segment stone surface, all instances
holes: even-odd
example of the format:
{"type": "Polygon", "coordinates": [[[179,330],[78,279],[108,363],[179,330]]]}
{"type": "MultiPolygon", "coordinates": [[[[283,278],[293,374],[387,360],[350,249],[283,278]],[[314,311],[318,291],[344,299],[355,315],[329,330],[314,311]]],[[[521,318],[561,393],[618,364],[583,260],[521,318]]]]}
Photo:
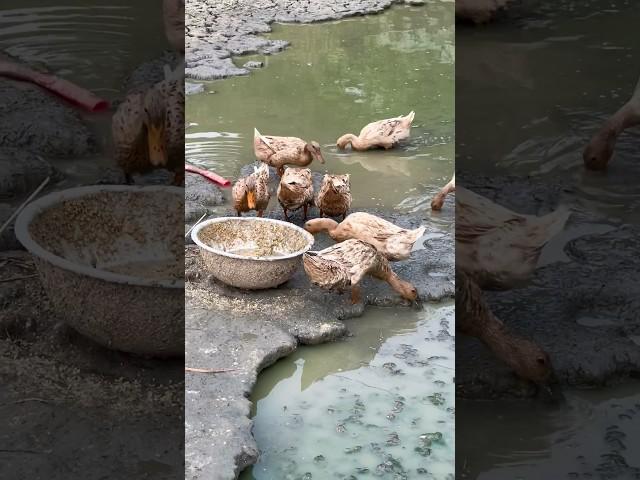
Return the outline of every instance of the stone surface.
{"type": "Polygon", "coordinates": [[[264,62],[258,61],[247,61],[243,66],[243,68],[252,69],[258,69],[263,67],[264,66],[264,62]]]}
{"type": "Polygon", "coordinates": [[[61,179],[62,175],[47,161],[38,155],[27,150],[16,148],[0,148],[0,200],[5,201],[13,201],[22,199],[30,194],[48,177],[50,177],[50,185],[61,179]]]}
{"type": "Polygon", "coordinates": [[[295,350],[296,339],[262,317],[250,317],[230,311],[213,311],[199,307],[197,303],[188,298],[186,308],[185,364],[189,367],[215,369],[232,369],[228,372],[211,374],[186,372],[185,377],[185,441],[188,446],[185,453],[185,478],[202,479],[234,479],[243,468],[256,462],[259,452],[251,433],[250,406],[249,396],[259,371],[295,350]]]}
{"type": "Polygon", "coordinates": [[[185,82],[185,93],[187,96],[202,93],[205,91],[204,85],[199,83],[185,82]]]}
{"type": "Polygon", "coordinates": [[[173,51],[166,51],[159,57],[151,60],[140,65],[125,79],[124,86],[124,91],[128,94],[133,92],[146,90],[153,85],[164,80],[164,69],[165,65],[170,66],[172,70],[176,68],[180,60],[178,54],[173,51]]]}
{"type": "Polygon", "coordinates": [[[185,180],[185,223],[191,224],[197,221],[206,213],[211,213],[211,208],[220,205],[224,203],[224,197],[220,188],[200,175],[191,173],[186,173],[185,180]]]}
{"type": "Polygon", "coordinates": [[[95,136],[76,110],[58,98],[40,88],[24,82],[17,82],[0,78],[0,136],[0,147],[22,148],[46,157],[76,157],[95,152],[98,148],[95,136]]]}

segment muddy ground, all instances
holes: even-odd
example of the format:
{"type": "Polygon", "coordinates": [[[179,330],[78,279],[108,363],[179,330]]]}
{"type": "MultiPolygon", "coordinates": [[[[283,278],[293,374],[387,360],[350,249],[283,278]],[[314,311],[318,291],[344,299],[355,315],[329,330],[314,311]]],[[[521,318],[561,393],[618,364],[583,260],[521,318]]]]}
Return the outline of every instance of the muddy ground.
{"type": "MultiPolygon", "coordinates": [[[[186,365],[199,368],[232,369],[232,371],[213,375],[186,374],[186,478],[232,478],[248,465],[255,463],[259,452],[251,435],[250,404],[248,399],[259,371],[294,351],[298,344],[314,344],[330,341],[348,333],[342,320],[362,315],[366,305],[351,305],[349,294],[340,295],[323,291],[310,284],[301,267],[289,282],[279,288],[254,292],[243,291],[220,284],[205,272],[197,247],[186,245],[186,365]]],[[[453,296],[455,288],[453,280],[454,274],[453,239],[451,235],[433,228],[428,228],[425,248],[414,252],[410,260],[394,263],[393,268],[403,278],[415,284],[422,300],[436,302],[453,296]]],[[[370,305],[415,308],[402,299],[383,282],[367,279],[363,285],[364,303],[370,305]]],[[[424,216],[374,212],[408,228],[414,228],[426,222],[424,216]]],[[[334,243],[325,235],[318,235],[314,249],[321,249],[334,243]]],[[[270,218],[281,218],[281,212],[270,212],[270,218]]],[[[293,223],[302,223],[302,217],[298,215],[293,223]]]]}

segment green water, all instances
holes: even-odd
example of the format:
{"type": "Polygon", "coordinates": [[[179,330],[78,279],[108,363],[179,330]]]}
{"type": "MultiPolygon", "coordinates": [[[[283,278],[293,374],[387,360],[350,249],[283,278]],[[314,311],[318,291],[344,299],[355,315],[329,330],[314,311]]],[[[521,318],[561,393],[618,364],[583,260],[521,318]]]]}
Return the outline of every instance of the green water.
{"type": "Polygon", "coordinates": [[[391,309],[372,309],[366,317],[345,322],[353,336],[335,343],[301,348],[262,373],[252,395],[255,416],[253,432],[261,451],[259,463],[241,475],[242,480],[354,478],[410,479],[417,478],[442,479],[453,478],[455,436],[454,429],[454,304],[428,305],[424,311],[408,313],[391,309]],[[430,441],[425,438],[440,433],[443,439],[430,441]]]}
{"type": "Polygon", "coordinates": [[[522,8],[523,17],[481,28],[459,27],[456,32],[457,59],[456,74],[457,168],[466,173],[531,175],[541,182],[562,179],[575,186],[573,206],[630,222],[640,220],[640,205],[636,180],[640,167],[637,159],[638,129],[631,129],[620,136],[615,155],[606,174],[588,171],[583,167],[582,152],[591,136],[599,129],[603,122],[630,98],[638,79],[639,36],[628,33],[635,30],[640,10],[640,2],[599,0],[587,2],[560,0],[556,2],[532,2],[522,8]]]}
{"type": "MultiPolygon", "coordinates": [[[[250,59],[265,61],[265,67],[246,77],[237,77],[209,83],[205,87],[216,94],[201,94],[187,97],[187,123],[198,123],[186,131],[186,157],[192,163],[209,168],[233,180],[238,178],[240,167],[254,161],[252,142],[254,126],[263,134],[290,135],[320,142],[326,161],[325,165],[312,163],[313,170],[352,174],[353,208],[375,206],[387,209],[424,210],[433,194],[449,179],[453,171],[454,147],[454,54],[453,2],[433,1],[426,7],[395,7],[382,14],[311,25],[275,25],[271,37],[291,41],[291,46],[282,53],[271,56],[252,56],[235,59],[239,65],[250,59]],[[347,132],[358,133],[363,126],[372,121],[406,114],[412,110],[417,112],[411,138],[403,147],[389,151],[339,152],[335,146],[336,138],[347,132]]],[[[272,201],[270,208],[276,208],[278,202],[272,201]]]]}

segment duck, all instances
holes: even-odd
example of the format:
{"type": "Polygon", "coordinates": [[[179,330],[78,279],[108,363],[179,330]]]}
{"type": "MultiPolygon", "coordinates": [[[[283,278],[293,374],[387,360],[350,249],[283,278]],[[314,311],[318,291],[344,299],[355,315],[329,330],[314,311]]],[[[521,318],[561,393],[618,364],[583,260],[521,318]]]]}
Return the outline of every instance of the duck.
{"type": "Polygon", "coordinates": [[[342,216],[344,220],[351,206],[352,198],[351,193],[350,174],[339,175],[325,174],[319,191],[317,196],[316,203],[321,217],[327,216],[334,217],[342,216]]]}
{"type": "Polygon", "coordinates": [[[464,335],[476,337],[486,345],[493,353],[499,359],[511,368],[516,375],[537,385],[548,391],[555,378],[553,366],[549,355],[535,342],[514,333],[497,317],[493,313],[483,297],[483,293],[479,285],[462,269],[456,267],[456,284],[455,288],[456,308],[456,329],[464,335]]]}
{"type": "Polygon", "coordinates": [[[313,234],[325,232],[336,242],[341,242],[351,239],[361,240],[372,245],[389,261],[401,261],[409,258],[414,244],[426,232],[426,227],[423,226],[413,230],[407,230],[377,216],[364,212],[356,212],[349,215],[340,223],[328,218],[318,218],[307,221],[304,226],[305,230],[313,234]]]}
{"type": "Polygon", "coordinates": [[[155,169],[164,168],[174,172],[174,185],[182,185],[184,181],[184,117],[185,107],[184,80],[183,76],[172,73],[163,80],[145,91],[139,91],[129,94],[119,106],[112,119],[112,133],[115,161],[124,172],[126,183],[133,184],[132,175],[146,173],[155,169]]]}
{"type": "Polygon", "coordinates": [[[303,207],[304,216],[304,220],[307,221],[308,207],[314,204],[314,191],[312,179],[311,170],[307,168],[295,168],[287,168],[281,178],[277,191],[277,197],[279,202],[283,209],[285,219],[289,222],[288,212],[297,210],[303,207]]]}
{"type": "Polygon", "coordinates": [[[320,251],[310,251],[303,254],[303,263],[304,269],[311,283],[323,289],[341,293],[351,288],[351,304],[361,303],[362,299],[359,284],[366,274],[386,282],[405,299],[414,302],[419,298],[416,288],[410,283],[401,279],[391,268],[386,258],[371,245],[360,240],[350,239],[332,246],[320,251]]]}
{"type": "Polygon", "coordinates": [[[254,153],[257,159],[277,169],[278,176],[282,177],[285,165],[293,165],[301,167],[306,167],[311,164],[314,158],[324,165],[325,161],[321,152],[320,145],[315,141],[308,142],[296,137],[268,136],[264,136],[256,129],[254,129],[254,153]]]}
{"type": "Polygon", "coordinates": [[[269,168],[265,163],[259,167],[254,167],[254,172],[246,177],[239,179],[234,185],[232,189],[232,195],[234,207],[239,218],[243,212],[247,212],[251,210],[257,210],[257,217],[262,217],[265,209],[267,208],[270,198],[270,194],[268,186],[269,176],[269,168]]]}
{"type": "Polygon", "coordinates": [[[431,202],[431,209],[435,211],[440,211],[444,204],[446,198],[450,193],[455,192],[455,173],[452,178],[433,198],[431,202]]]}
{"type": "Polygon", "coordinates": [[[352,150],[363,151],[375,148],[380,148],[389,149],[410,136],[411,125],[416,113],[412,111],[405,116],[401,116],[382,120],[370,123],[363,128],[358,136],[351,133],[344,134],[337,140],[336,144],[338,148],[344,150],[350,143],[352,150]]]}
{"type": "Polygon", "coordinates": [[[551,213],[541,216],[519,214],[499,205],[484,197],[462,187],[458,187],[456,193],[456,222],[455,229],[456,263],[484,289],[503,290],[520,287],[526,284],[534,271],[543,248],[549,241],[563,230],[570,215],[569,209],[563,205],[551,213]]]}

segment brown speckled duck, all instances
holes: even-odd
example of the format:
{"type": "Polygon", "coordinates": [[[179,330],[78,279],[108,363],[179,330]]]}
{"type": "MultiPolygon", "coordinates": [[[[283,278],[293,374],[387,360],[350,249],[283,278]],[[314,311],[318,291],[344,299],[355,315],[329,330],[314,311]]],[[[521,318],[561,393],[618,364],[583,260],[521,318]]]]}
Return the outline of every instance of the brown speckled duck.
{"type": "Polygon", "coordinates": [[[344,149],[350,144],[353,150],[363,151],[375,148],[380,148],[389,149],[410,136],[411,125],[416,114],[412,111],[408,115],[377,121],[366,125],[360,132],[358,136],[351,133],[346,134],[340,137],[336,143],[338,148],[344,149]]]}
{"type": "Polygon", "coordinates": [[[456,223],[455,227],[456,251],[456,264],[467,273],[484,289],[495,289],[504,290],[518,287],[526,283],[535,269],[542,250],[549,240],[562,231],[571,213],[566,207],[561,207],[555,211],[541,217],[516,213],[491,201],[484,197],[462,187],[458,187],[456,194],[456,223]]]}
{"type": "Polygon", "coordinates": [[[359,284],[366,274],[386,282],[406,300],[416,301],[418,297],[417,291],[413,285],[401,279],[394,273],[385,257],[371,245],[360,240],[350,239],[320,251],[311,251],[303,254],[303,265],[308,277],[313,284],[327,290],[334,290],[341,293],[350,288],[352,304],[359,303],[362,299],[359,284]]]}
{"type": "Polygon", "coordinates": [[[132,174],[145,173],[155,169],[166,168],[174,173],[174,184],[181,185],[184,180],[184,110],[185,100],[183,75],[172,74],[146,91],[132,93],[120,104],[112,120],[112,133],[114,144],[114,153],[116,162],[124,171],[127,183],[132,183],[132,174]]]}
{"type": "Polygon", "coordinates": [[[308,142],[296,137],[266,136],[259,133],[257,129],[254,129],[254,154],[258,160],[276,168],[279,176],[283,176],[285,165],[293,165],[302,167],[306,167],[315,159],[324,164],[324,160],[319,145],[316,141],[308,142]]]}
{"type": "Polygon", "coordinates": [[[303,207],[304,217],[306,221],[309,206],[313,205],[314,199],[314,193],[311,170],[307,168],[287,168],[281,178],[277,192],[277,197],[279,202],[283,209],[285,219],[289,221],[288,212],[297,210],[303,207]]]}
{"type": "Polygon", "coordinates": [[[532,341],[515,335],[493,314],[483,298],[481,289],[506,290],[522,286],[527,283],[534,271],[543,248],[551,239],[563,230],[570,214],[569,210],[563,206],[548,214],[540,217],[516,213],[462,187],[458,187],[456,194],[456,313],[457,327],[463,333],[479,338],[502,360],[520,376],[542,386],[549,381],[552,375],[552,366],[548,355],[532,341]]]}
{"type": "Polygon", "coordinates": [[[316,200],[316,204],[319,209],[321,217],[325,216],[335,217],[342,216],[344,220],[351,206],[352,199],[350,187],[350,174],[336,175],[325,174],[316,200]]]}
{"type": "Polygon", "coordinates": [[[361,240],[372,245],[389,260],[394,261],[409,259],[414,243],[425,233],[426,227],[422,227],[412,230],[404,229],[374,215],[363,212],[356,212],[349,215],[340,223],[328,218],[313,219],[306,222],[304,228],[311,233],[314,234],[326,231],[333,240],[340,242],[350,239],[356,239],[361,240]]]}
{"type": "Polygon", "coordinates": [[[549,355],[539,346],[535,342],[515,334],[498,318],[494,315],[484,299],[480,287],[462,270],[456,267],[456,329],[462,333],[479,339],[501,360],[510,367],[519,376],[540,386],[546,386],[553,377],[553,368],[549,355]]]}
{"type": "Polygon", "coordinates": [[[262,217],[264,212],[268,205],[270,199],[270,195],[268,187],[269,175],[269,170],[268,166],[263,164],[259,167],[254,167],[254,172],[248,176],[240,179],[234,184],[232,191],[232,195],[234,206],[238,216],[243,212],[247,212],[251,210],[257,210],[257,217],[262,217]]]}

